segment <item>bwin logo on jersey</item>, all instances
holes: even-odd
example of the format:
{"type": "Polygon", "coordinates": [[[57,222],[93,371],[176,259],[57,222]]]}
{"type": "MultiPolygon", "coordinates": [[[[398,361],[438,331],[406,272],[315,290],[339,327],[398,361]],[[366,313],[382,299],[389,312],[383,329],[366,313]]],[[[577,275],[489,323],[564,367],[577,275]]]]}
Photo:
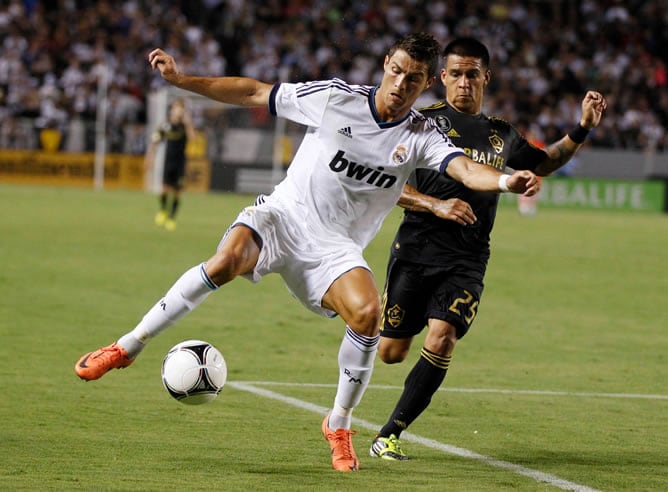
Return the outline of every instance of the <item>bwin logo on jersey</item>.
{"type": "Polygon", "coordinates": [[[381,165],[377,169],[373,169],[344,158],[345,151],[339,150],[329,164],[330,169],[335,172],[340,173],[344,172],[349,177],[361,182],[365,182],[380,188],[389,188],[396,183],[398,177],[382,172],[384,169],[381,165]]]}

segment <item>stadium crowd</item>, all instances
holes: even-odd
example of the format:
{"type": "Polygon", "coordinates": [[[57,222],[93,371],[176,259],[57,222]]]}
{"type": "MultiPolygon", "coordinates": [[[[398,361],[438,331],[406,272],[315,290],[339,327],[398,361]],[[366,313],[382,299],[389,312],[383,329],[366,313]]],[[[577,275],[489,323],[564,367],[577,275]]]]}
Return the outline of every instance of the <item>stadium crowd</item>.
{"type": "MultiPolygon", "coordinates": [[[[663,0],[431,0],[300,0],[286,1],[204,0],[162,1],[126,0],[0,0],[0,148],[18,148],[38,145],[32,133],[19,123],[28,119],[35,128],[57,128],[66,135],[75,121],[95,121],[99,81],[108,80],[107,124],[112,151],[143,152],[147,93],[163,85],[162,79],[151,71],[145,57],[153,47],[161,47],[175,56],[184,72],[206,75],[245,75],[269,82],[283,80],[296,81],[338,77],[355,84],[380,80],[377,61],[396,38],[410,31],[430,31],[444,44],[453,36],[472,35],[492,48],[492,81],[485,100],[484,112],[511,120],[539,140],[554,141],[571,127],[574,115],[579,114],[581,94],[592,87],[604,94],[609,104],[605,119],[591,136],[589,144],[600,147],[668,151],[668,29],[668,11],[663,0]],[[140,136],[128,147],[128,129],[140,136]]],[[[443,96],[439,83],[433,93],[420,99],[425,104],[443,96]]],[[[85,151],[93,144],[89,134],[85,151]]]]}

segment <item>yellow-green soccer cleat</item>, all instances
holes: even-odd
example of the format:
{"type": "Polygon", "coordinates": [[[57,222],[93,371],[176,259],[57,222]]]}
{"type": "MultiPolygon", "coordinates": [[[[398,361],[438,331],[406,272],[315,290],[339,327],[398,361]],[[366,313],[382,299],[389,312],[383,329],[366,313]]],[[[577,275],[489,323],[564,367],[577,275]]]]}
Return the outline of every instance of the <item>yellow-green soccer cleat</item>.
{"type": "Polygon", "coordinates": [[[164,225],[166,230],[169,231],[174,231],[176,228],[176,223],[174,219],[168,218],[165,223],[164,225]]]}
{"type": "Polygon", "coordinates": [[[377,436],[374,440],[370,448],[370,457],[378,457],[386,460],[401,461],[409,460],[410,459],[401,448],[401,441],[392,433],[388,438],[377,436]]]}
{"type": "Polygon", "coordinates": [[[154,221],[157,226],[164,226],[168,218],[168,215],[166,211],[158,211],[156,215],[154,221]]]}

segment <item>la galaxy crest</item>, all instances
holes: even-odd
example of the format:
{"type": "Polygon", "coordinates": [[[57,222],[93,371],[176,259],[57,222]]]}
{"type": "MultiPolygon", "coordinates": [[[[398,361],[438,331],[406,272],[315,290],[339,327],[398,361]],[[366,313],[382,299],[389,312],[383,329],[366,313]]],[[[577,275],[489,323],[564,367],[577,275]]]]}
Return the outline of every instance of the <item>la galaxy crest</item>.
{"type": "Polygon", "coordinates": [[[501,154],[503,152],[504,142],[502,138],[496,133],[493,133],[489,136],[489,140],[492,146],[497,154],[501,154]]]}
{"type": "Polygon", "coordinates": [[[399,305],[395,304],[395,305],[387,309],[386,314],[386,318],[390,325],[394,328],[400,325],[403,319],[405,312],[399,305]]]}

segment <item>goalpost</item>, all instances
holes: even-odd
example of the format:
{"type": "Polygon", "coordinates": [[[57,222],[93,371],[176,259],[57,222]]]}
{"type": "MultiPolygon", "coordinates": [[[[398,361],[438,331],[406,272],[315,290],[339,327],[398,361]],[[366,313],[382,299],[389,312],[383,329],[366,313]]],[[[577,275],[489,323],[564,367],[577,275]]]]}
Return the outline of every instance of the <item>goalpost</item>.
{"type": "Polygon", "coordinates": [[[95,147],[94,170],[94,189],[101,190],[104,186],[104,172],[106,153],[106,146],[107,140],[106,133],[107,129],[106,126],[108,99],[107,95],[109,82],[108,69],[107,65],[101,65],[97,85],[97,99],[96,110],[95,133],[95,147]]]}

